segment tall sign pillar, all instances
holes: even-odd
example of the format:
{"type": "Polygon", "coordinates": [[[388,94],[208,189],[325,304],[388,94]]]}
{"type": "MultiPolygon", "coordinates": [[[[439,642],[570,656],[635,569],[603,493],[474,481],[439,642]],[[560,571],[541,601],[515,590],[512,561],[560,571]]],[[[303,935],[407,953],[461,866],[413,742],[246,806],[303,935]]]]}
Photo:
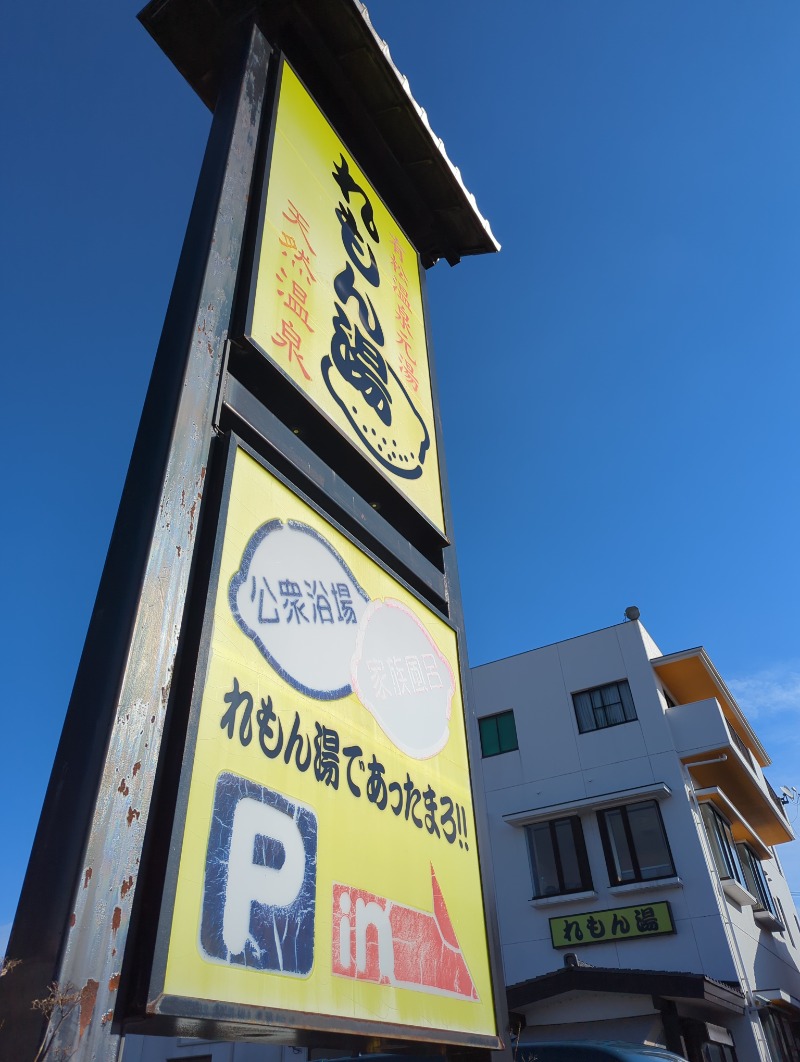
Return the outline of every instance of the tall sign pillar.
{"type": "Polygon", "coordinates": [[[124,1033],[177,1033],[358,1050],[433,1045],[463,1053],[505,1050],[507,1022],[481,793],[475,720],[469,710],[463,633],[423,272],[437,260],[498,249],[494,239],[357,0],[231,0],[217,6],[190,0],[153,0],[139,18],[214,112],[212,132],[119,514],[7,953],[21,963],[0,980],[0,1054],[31,1059],[43,1040],[73,1059],[113,1059],[124,1033]],[[30,1001],[45,998],[54,982],[59,988],[46,1022],[30,1001]]]}

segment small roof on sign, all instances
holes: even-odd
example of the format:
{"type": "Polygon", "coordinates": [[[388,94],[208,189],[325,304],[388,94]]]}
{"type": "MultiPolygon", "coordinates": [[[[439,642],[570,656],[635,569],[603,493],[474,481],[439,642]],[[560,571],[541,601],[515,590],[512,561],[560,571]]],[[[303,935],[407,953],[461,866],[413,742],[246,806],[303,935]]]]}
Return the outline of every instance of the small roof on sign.
{"type": "Polygon", "coordinates": [[[497,251],[501,248],[458,171],[448,157],[442,140],[433,133],[424,109],[414,100],[407,80],[394,65],[387,44],[375,33],[366,6],[358,0],[151,0],[137,17],[208,107],[214,110],[227,38],[236,27],[253,17],[271,45],[281,48],[418,250],[426,267],[442,257],[455,265],[463,256],[497,251]]]}

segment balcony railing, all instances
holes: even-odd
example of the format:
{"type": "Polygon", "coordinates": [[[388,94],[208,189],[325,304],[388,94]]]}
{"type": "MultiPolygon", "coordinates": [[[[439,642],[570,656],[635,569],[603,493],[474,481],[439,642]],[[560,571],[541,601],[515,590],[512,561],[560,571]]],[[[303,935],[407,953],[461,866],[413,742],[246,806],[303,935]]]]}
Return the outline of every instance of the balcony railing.
{"type": "Polygon", "coordinates": [[[742,755],[750,767],[755,768],[754,758],[751,751],[744,742],[736,730],[726,721],[727,727],[733,742],[742,754],[742,755]]]}
{"type": "Polygon", "coordinates": [[[776,807],[784,818],[788,821],[788,816],[787,816],[784,803],[775,791],[765,776],[764,780],[768,791],[776,807]]]}

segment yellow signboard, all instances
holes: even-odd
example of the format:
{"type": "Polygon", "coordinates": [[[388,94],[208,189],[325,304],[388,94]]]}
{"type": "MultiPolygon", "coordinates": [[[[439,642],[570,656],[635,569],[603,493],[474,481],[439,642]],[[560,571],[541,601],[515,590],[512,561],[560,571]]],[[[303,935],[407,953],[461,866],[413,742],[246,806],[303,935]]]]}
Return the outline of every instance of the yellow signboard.
{"type": "Polygon", "coordinates": [[[381,1023],[443,1042],[466,1037],[496,1045],[496,1027],[469,773],[456,637],[452,629],[381,567],[241,448],[236,450],[219,555],[219,577],[208,593],[213,619],[205,673],[197,678],[195,742],[184,769],[190,779],[174,896],[166,927],[167,951],[162,996],[254,1007],[332,1019],[331,1027],[364,1030],[359,1022],[381,1023]]]}
{"type": "Polygon", "coordinates": [[[381,472],[439,531],[445,531],[418,256],[412,245],[292,69],[283,62],[265,205],[256,256],[256,271],[246,329],[248,337],[381,472]]]}
{"type": "Polygon", "coordinates": [[[659,902],[553,918],[549,920],[553,948],[575,947],[595,943],[611,942],[657,935],[674,933],[675,929],[669,902],[659,902]]]}

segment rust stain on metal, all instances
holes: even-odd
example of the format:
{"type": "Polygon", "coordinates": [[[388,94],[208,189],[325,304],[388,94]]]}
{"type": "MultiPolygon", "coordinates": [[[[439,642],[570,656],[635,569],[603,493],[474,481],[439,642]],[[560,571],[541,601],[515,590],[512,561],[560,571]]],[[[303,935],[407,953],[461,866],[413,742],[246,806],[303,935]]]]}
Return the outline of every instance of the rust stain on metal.
{"type": "Polygon", "coordinates": [[[98,982],[90,978],[86,983],[81,990],[80,999],[79,1039],[81,1038],[92,1019],[99,986],[98,982]]]}
{"type": "MultiPolygon", "coordinates": [[[[132,773],[135,778],[141,768],[141,761],[137,761],[133,766],[132,773]]],[[[156,716],[152,716],[151,722],[153,722],[156,716]]]]}
{"type": "Polygon", "coordinates": [[[193,532],[194,526],[194,520],[196,509],[197,503],[198,502],[194,501],[189,511],[190,513],[190,525],[188,534],[191,536],[193,532]]]}
{"type": "Polygon", "coordinates": [[[70,926],[71,928],[75,926],[76,922],[76,914],[73,912],[70,917],[70,926]]]}
{"type": "Polygon", "coordinates": [[[120,980],[120,972],[116,972],[110,977],[108,984],[109,991],[113,992],[117,990],[119,986],[120,980]]]}
{"type": "Polygon", "coordinates": [[[181,500],[180,504],[181,508],[185,508],[185,489],[182,489],[181,494],[181,500]]]}
{"type": "Polygon", "coordinates": [[[121,924],[122,911],[120,907],[114,907],[111,926],[113,935],[115,935],[119,929],[121,924]]]}
{"type": "Polygon", "coordinates": [[[104,1026],[113,1019],[113,1010],[109,1010],[102,1016],[101,1021],[101,1026],[104,1026]]]}
{"type": "Polygon", "coordinates": [[[127,879],[123,881],[120,891],[121,898],[124,899],[127,894],[133,887],[133,882],[134,880],[131,874],[127,879]]]}
{"type": "Polygon", "coordinates": [[[140,811],[130,806],[126,817],[129,828],[134,820],[138,820],[140,817],[140,811]]]}
{"type": "Polygon", "coordinates": [[[176,545],[176,549],[178,557],[180,557],[181,553],[181,547],[180,545],[176,545]]]}
{"type": "Polygon", "coordinates": [[[92,877],[93,871],[91,867],[85,869],[83,889],[84,888],[85,890],[88,886],[88,884],[92,877]]]}
{"type": "Polygon", "coordinates": [[[118,788],[118,792],[125,796],[129,795],[129,788],[126,784],[125,778],[123,778],[118,788]]]}

